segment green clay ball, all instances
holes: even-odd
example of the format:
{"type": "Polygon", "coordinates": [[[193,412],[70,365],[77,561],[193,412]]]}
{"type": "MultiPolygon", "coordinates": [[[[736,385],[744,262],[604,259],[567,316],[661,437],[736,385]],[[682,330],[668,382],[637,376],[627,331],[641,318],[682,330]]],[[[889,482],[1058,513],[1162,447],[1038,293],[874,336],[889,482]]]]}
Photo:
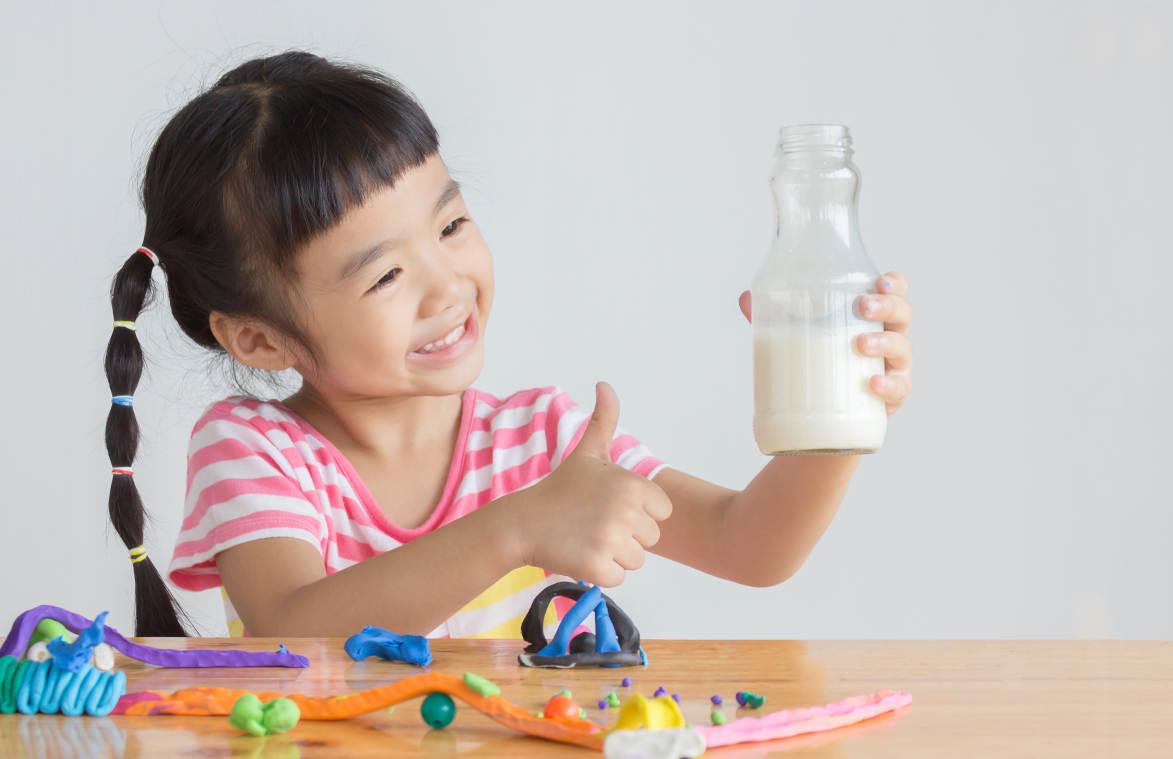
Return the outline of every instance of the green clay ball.
{"type": "Polygon", "coordinates": [[[449,695],[439,692],[433,692],[426,697],[421,704],[420,711],[424,722],[436,729],[442,729],[450,725],[455,716],[455,705],[453,700],[449,695]]]}
{"type": "Polygon", "coordinates": [[[278,698],[264,705],[264,713],[262,721],[267,734],[277,734],[287,732],[297,725],[300,718],[300,710],[295,702],[287,698],[278,698]]]}
{"type": "Polygon", "coordinates": [[[714,709],[711,713],[711,721],[713,725],[721,725],[726,722],[726,718],[723,712],[718,709],[714,709]]]}
{"type": "Polygon", "coordinates": [[[263,707],[259,698],[252,694],[246,694],[238,699],[234,704],[228,719],[230,724],[255,736],[265,735],[265,728],[262,722],[263,718],[263,707]]]}

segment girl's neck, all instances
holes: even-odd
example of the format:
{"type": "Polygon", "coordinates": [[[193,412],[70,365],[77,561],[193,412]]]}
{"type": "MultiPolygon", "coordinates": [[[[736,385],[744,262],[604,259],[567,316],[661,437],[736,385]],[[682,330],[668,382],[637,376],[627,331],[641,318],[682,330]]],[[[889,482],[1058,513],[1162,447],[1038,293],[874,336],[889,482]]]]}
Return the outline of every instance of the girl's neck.
{"type": "Polygon", "coordinates": [[[402,458],[440,448],[450,448],[461,417],[462,393],[444,396],[409,396],[389,398],[343,399],[328,397],[307,384],[282,402],[302,417],[340,449],[356,451],[382,458],[402,458]]]}

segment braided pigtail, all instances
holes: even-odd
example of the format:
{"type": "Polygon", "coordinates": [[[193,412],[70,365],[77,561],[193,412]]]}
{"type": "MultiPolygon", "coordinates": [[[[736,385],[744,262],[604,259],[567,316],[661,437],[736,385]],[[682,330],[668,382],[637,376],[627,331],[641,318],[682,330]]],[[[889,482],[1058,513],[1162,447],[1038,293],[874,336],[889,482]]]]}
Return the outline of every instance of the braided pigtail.
{"type": "Polygon", "coordinates": [[[139,636],[187,636],[179,617],[184,616],[176,600],[146,553],[143,543],[146,512],[133,478],[133,464],[139,442],[139,427],[133,408],[133,396],[143,371],[143,353],[135,331],[135,321],[152,294],[152,271],[159,259],[149,248],[140,247],[124,264],[116,275],[111,289],[114,323],[105,358],[105,369],[112,397],[106,428],[106,444],[112,468],[112,478],[109,496],[109,516],[112,524],[130,553],[135,579],[135,634],[139,636]]]}

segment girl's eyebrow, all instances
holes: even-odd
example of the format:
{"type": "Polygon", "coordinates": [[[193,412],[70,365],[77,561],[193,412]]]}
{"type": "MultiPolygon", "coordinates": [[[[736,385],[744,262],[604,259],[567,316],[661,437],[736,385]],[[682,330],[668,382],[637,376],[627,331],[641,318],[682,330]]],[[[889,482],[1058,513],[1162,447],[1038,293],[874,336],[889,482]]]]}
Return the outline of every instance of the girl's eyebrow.
{"type": "MultiPolygon", "coordinates": [[[[362,250],[356,252],[349,257],[347,263],[340,272],[339,281],[347,279],[370,263],[386,251],[396,246],[399,242],[399,238],[389,238],[362,250]]],[[[462,186],[454,179],[450,178],[448,183],[435,202],[433,212],[434,216],[438,215],[448,203],[461,193],[462,186]]]]}

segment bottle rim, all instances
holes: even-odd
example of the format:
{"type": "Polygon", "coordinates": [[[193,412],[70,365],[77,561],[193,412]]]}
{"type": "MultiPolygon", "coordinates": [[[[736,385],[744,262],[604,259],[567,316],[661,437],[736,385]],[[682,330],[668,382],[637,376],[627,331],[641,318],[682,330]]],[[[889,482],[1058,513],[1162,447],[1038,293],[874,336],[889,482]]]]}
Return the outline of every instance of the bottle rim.
{"type": "Polygon", "coordinates": [[[779,130],[778,147],[783,153],[810,151],[839,151],[852,152],[852,140],[848,127],[842,124],[824,123],[804,123],[784,126],[779,130]]]}

